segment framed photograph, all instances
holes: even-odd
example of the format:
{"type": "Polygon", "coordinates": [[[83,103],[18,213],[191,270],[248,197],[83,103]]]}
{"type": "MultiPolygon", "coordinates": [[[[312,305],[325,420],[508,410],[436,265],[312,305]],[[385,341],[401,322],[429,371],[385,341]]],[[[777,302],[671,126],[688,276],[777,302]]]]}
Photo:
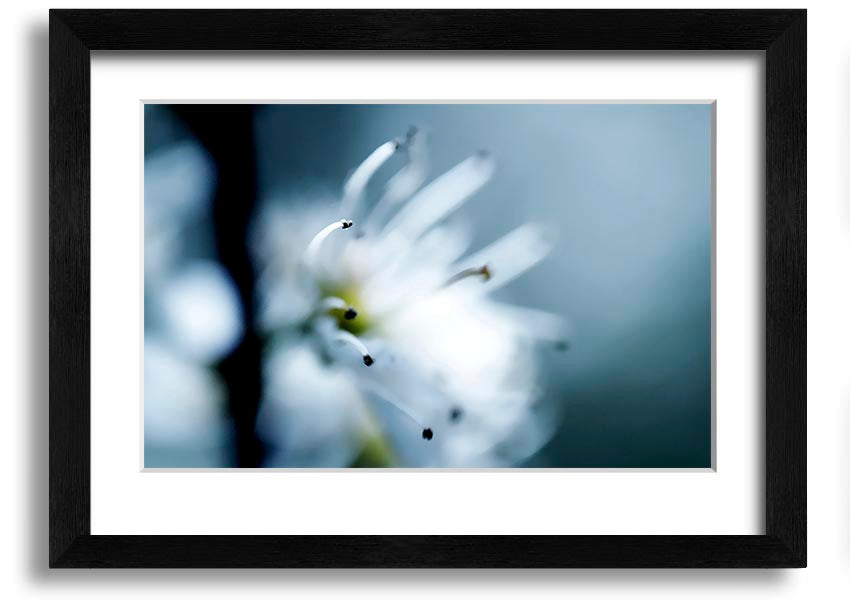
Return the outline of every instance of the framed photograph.
{"type": "Polygon", "coordinates": [[[52,10],[50,22],[50,565],[56,567],[805,567],[806,232],[806,15],[804,10],[52,10]]]}

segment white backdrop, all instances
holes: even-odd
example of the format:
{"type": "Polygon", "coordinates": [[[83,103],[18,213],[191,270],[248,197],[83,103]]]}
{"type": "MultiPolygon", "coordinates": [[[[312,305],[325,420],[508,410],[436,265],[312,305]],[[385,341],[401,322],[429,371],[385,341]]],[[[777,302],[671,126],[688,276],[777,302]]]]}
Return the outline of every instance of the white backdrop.
{"type": "Polygon", "coordinates": [[[213,52],[181,58],[155,53],[138,54],[131,60],[123,53],[97,53],[92,61],[91,334],[91,531],[96,534],[226,533],[231,534],[615,534],[763,534],[762,450],[757,440],[763,422],[758,359],[761,342],[759,274],[763,258],[752,232],[762,223],[761,139],[763,59],[754,53],[624,57],[529,55],[512,58],[415,56],[324,58],[245,53],[226,58],[213,52]],[[140,171],[141,154],[140,99],[338,99],[342,89],[348,98],[438,100],[511,98],[518,90],[533,99],[717,99],[716,316],[717,470],[661,470],[657,472],[529,472],[318,472],[140,472],[141,327],[141,271],[126,265],[141,265],[140,171]],[[251,511],[229,511],[250,502],[251,511]],[[125,390],[117,403],[115,390],[125,390]]]}
{"type": "MultiPolygon", "coordinates": [[[[13,2],[4,15],[2,40],[6,93],[2,96],[4,211],[0,224],[3,292],[0,314],[1,380],[8,411],[1,424],[0,451],[7,476],[3,497],[2,588],[9,597],[145,597],[155,594],[165,597],[254,595],[266,597],[310,593],[320,596],[429,598],[458,594],[468,597],[509,598],[519,594],[561,598],[565,595],[603,597],[712,597],[782,598],[809,595],[841,596],[850,589],[850,410],[850,379],[846,365],[850,296],[846,263],[850,246],[850,120],[845,114],[850,103],[850,38],[843,32],[850,9],[833,7],[827,1],[809,3],[809,207],[809,314],[809,569],[784,572],[753,571],[721,572],[662,571],[584,572],[344,572],[329,574],[305,572],[46,572],[46,443],[47,266],[47,3],[37,0],[29,3],[13,2]]],[[[609,6],[726,6],[705,0],[698,2],[618,2],[609,6]]],[[[568,2],[521,3],[523,8],[583,6],[568,2]]],[[[179,3],[188,7],[230,6],[234,3],[208,1],[179,3]]],[[[753,7],[799,6],[805,3],[752,2],[753,7]]],[[[518,3],[491,1],[463,5],[505,7],[518,3]]],[[[115,0],[89,6],[140,6],[115,0]]],[[[288,6],[283,2],[253,2],[250,6],[288,6]]],[[[404,6],[439,6],[438,2],[417,2],[404,6]]],[[[55,2],[53,6],[78,6],[75,2],[55,2]]],[[[370,6],[400,5],[371,2],[370,6]]]]}

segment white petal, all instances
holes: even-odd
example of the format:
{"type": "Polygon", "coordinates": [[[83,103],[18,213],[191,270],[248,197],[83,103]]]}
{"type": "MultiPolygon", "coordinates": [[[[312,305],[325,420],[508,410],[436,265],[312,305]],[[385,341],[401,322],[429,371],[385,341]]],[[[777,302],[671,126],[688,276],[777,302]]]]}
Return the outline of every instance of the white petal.
{"type": "Polygon", "coordinates": [[[181,356],[160,339],[146,335],[144,353],[144,412],[145,468],[188,467],[229,467],[230,459],[227,449],[229,433],[225,402],[225,388],[213,370],[203,367],[181,356]]]}
{"type": "Polygon", "coordinates": [[[572,328],[569,322],[560,315],[544,311],[519,306],[500,303],[490,303],[488,307],[483,310],[486,319],[511,329],[517,336],[549,341],[565,341],[572,336],[572,328]]]}
{"type": "Polygon", "coordinates": [[[309,317],[314,308],[316,299],[315,294],[311,294],[308,289],[287,278],[268,276],[271,274],[265,273],[258,278],[257,286],[258,298],[257,319],[259,327],[266,332],[296,324],[309,317]]]}
{"type": "MultiPolygon", "coordinates": [[[[388,408],[390,413],[398,413],[394,416],[401,416],[406,418],[410,422],[407,424],[415,426],[414,429],[420,436],[424,429],[430,426],[430,422],[426,422],[418,413],[412,405],[417,404],[398,397],[395,397],[393,393],[373,380],[368,379],[361,382],[361,387],[367,394],[369,400],[373,402],[378,401],[382,408],[388,408]]],[[[381,409],[380,412],[386,412],[381,409]]]]}
{"type": "MultiPolygon", "coordinates": [[[[444,427],[436,425],[434,406],[444,404],[431,395],[433,391],[426,387],[396,388],[395,392],[402,392],[401,397],[393,398],[392,391],[369,386],[365,392],[372,413],[377,422],[379,433],[387,439],[402,467],[436,467],[461,465],[447,465],[443,459],[443,446],[446,440],[444,427]],[[399,410],[398,405],[415,404],[425,416],[420,416],[409,409],[399,410]],[[424,439],[422,435],[425,427],[432,429],[433,436],[431,440],[424,439]],[[414,394],[417,402],[412,402],[414,394]],[[433,410],[428,410],[429,405],[433,410]]],[[[445,419],[439,419],[441,426],[445,419]]],[[[447,412],[448,408],[440,413],[447,412]]]]}
{"type": "Polygon", "coordinates": [[[399,147],[399,143],[393,140],[384,143],[372,152],[351,174],[344,187],[343,198],[340,208],[340,218],[350,218],[354,216],[358,205],[370,180],[381,166],[395,154],[399,147]]]}
{"type": "Polygon", "coordinates": [[[443,285],[450,274],[450,266],[468,247],[471,241],[471,234],[468,227],[456,225],[437,226],[427,233],[415,245],[407,244],[387,254],[394,259],[388,263],[381,265],[381,269],[371,277],[362,292],[363,297],[376,312],[384,312],[393,310],[401,304],[413,302],[443,285]]]}
{"type": "Polygon", "coordinates": [[[412,360],[431,365],[442,373],[459,382],[465,381],[474,386],[484,389],[499,389],[504,383],[504,376],[512,370],[516,364],[517,339],[510,330],[483,319],[478,310],[481,300],[470,300],[450,294],[440,294],[425,299],[403,312],[389,319],[386,325],[386,335],[400,352],[412,360]]]}
{"type": "Polygon", "coordinates": [[[412,195],[424,181],[428,168],[427,135],[421,130],[417,130],[410,134],[405,146],[408,157],[408,163],[388,181],[385,192],[382,199],[392,204],[400,201],[412,195]]]}
{"type": "Polygon", "coordinates": [[[244,329],[240,300],[235,286],[226,271],[217,263],[206,261],[195,261],[181,271],[164,285],[160,297],[168,333],[175,344],[195,360],[209,364],[225,356],[241,339],[244,329]]]}
{"type": "Polygon", "coordinates": [[[405,146],[408,159],[408,163],[388,181],[384,193],[376,205],[368,216],[364,229],[368,234],[373,234],[383,226],[391,213],[399,203],[408,198],[421,186],[427,176],[428,168],[427,137],[423,131],[416,130],[408,135],[408,140],[405,146]]]}
{"type": "Polygon", "coordinates": [[[456,209],[490,179],[494,170],[494,162],[488,155],[479,153],[465,160],[427,185],[415,195],[408,202],[384,229],[385,233],[393,232],[410,239],[416,239],[429,228],[456,209]]]}
{"type": "Polygon", "coordinates": [[[157,151],[145,157],[144,182],[144,212],[145,226],[144,265],[146,282],[157,282],[186,259],[182,252],[184,230],[209,214],[216,178],[215,169],[211,160],[198,144],[187,141],[157,151]]]}
{"type": "Polygon", "coordinates": [[[304,260],[307,267],[312,270],[316,270],[321,251],[327,238],[336,231],[342,231],[352,228],[353,222],[348,219],[340,219],[327,225],[317,233],[314,236],[309,243],[304,254],[304,260]]]}
{"type": "Polygon", "coordinates": [[[471,229],[468,225],[459,223],[448,224],[434,228],[420,238],[417,244],[412,249],[410,261],[420,265],[423,261],[443,265],[448,269],[452,263],[458,259],[468,249],[472,239],[471,229]]]}
{"type": "Polygon", "coordinates": [[[183,223],[188,219],[196,217],[207,209],[215,187],[216,173],[211,159],[196,142],[184,142],[166,148],[145,157],[144,180],[144,206],[146,229],[171,224],[176,220],[183,223]]]}
{"type": "Polygon", "coordinates": [[[483,249],[459,262],[457,268],[458,272],[468,268],[473,268],[487,265],[491,273],[491,277],[486,286],[464,286],[471,289],[477,289],[483,292],[492,292],[518,277],[542,260],[551,251],[551,244],[547,242],[540,228],[531,224],[524,224],[483,249]]]}
{"type": "Polygon", "coordinates": [[[312,349],[304,345],[297,345],[273,348],[267,353],[264,365],[264,396],[257,419],[257,432],[273,449],[264,466],[270,467],[346,467],[352,462],[360,448],[361,436],[365,423],[360,396],[347,373],[322,364],[312,349]]]}

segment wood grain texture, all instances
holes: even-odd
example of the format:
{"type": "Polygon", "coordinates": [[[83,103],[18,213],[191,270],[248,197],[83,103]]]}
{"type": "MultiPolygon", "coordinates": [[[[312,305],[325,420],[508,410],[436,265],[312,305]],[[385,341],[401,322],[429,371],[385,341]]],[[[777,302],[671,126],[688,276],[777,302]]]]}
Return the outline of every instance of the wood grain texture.
{"type": "Polygon", "coordinates": [[[647,568],[669,567],[684,568],[719,567],[787,567],[788,549],[776,538],[765,536],[521,536],[86,536],[78,539],[53,567],[120,567],[193,568],[200,567],[233,568],[259,567],[274,568],[448,568],[556,568],[563,567],[586,568],[609,567],[647,568]]]}
{"type": "Polygon", "coordinates": [[[766,393],[766,532],[783,540],[800,566],[805,566],[806,534],[805,522],[806,502],[806,104],[806,20],[803,14],[768,48],[766,58],[766,160],[767,164],[766,237],[766,315],[765,319],[766,343],[765,387],[766,393]]]}
{"type": "Polygon", "coordinates": [[[57,10],[50,15],[50,453],[50,564],[54,567],[801,567],[806,561],[806,242],[806,16],[803,10],[358,10],[57,10]],[[90,50],[766,50],[766,288],[765,292],[766,536],[90,536],[90,97],[90,50]]]}
{"type": "Polygon", "coordinates": [[[476,10],[258,10],[242,11],[220,10],[62,10],[54,11],[94,50],[509,50],[765,50],[795,19],[795,10],[476,10]]]}
{"type": "Polygon", "coordinates": [[[50,16],[49,81],[49,320],[49,558],[53,563],[73,541],[90,531],[90,460],[90,335],[90,256],[89,53],[86,47],[62,21],[50,16]]]}

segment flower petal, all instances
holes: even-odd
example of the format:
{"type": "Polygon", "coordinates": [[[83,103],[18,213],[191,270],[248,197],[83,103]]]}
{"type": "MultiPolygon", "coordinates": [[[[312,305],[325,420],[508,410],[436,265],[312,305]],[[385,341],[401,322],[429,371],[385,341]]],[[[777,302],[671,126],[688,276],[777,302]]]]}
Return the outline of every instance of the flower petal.
{"type": "Polygon", "coordinates": [[[367,234],[373,234],[386,224],[387,219],[400,202],[410,197],[422,184],[427,176],[428,168],[427,137],[425,133],[418,129],[413,129],[409,134],[405,147],[408,158],[407,164],[388,180],[384,193],[368,216],[364,228],[367,234]]]}
{"type": "Polygon", "coordinates": [[[384,234],[395,233],[409,239],[416,239],[436,223],[463,204],[472,195],[488,182],[494,171],[494,162],[490,156],[484,153],[479,153],[468,158],[431,182],[417,193],[384,228],[384,234]]]}
{"type": "Polygon", "coordinates": [[[487,265],[490,271],[490,279],[486,286],[466,286],[467,288],[489,293],[503,286],[518,277],[541,261],[551,251],[551,244],[547,242],[541,229],[537,226],[530,224],[524,224],[483,249],[460,261],[457,266],[458,271],[487,265]]]}
{"type": "Polygon", "coordinates": [[[235,285],[225,270],[217,263],[209,261],[194,261],[164,284],[160,297],[167,331],[176,345],[195,359],[206,364],[211,364],[226,355],[240,340],[245,330],[239,297],[235,285]]]}
{"type": "Polygon", "coordinates": [[[264,395],[257,418],[257,434],[269,445],[270,451],[263,466],[269,467],[345,467],[351,463],[359,450],[362,429],[364,425],[360,396],[350,377],[343,371],[325,366],[306,344],[296,344],[274,347],[267,352],[264,364],[264,395]]]}
{"type": "Polygon", "coordinates": [[[397,152],[399,145],[398,141],[392,140],[383,144],[376,149],[352,172],[344,186],[343,195],[339,213],[341,218],[351,218],[355,216],[355,212],[369,182],[376,172],[397,152]]]}
{"type": "Polygon", "coordinates": [[[214,371],[197,364],[176,352],[165,340],[146,334],[144,346],[144,451],[146,468],[193,468],[229,466],[231,461],[228,453],[229,433],[225,402],[226,394],[223,384],[214,371]]]}

